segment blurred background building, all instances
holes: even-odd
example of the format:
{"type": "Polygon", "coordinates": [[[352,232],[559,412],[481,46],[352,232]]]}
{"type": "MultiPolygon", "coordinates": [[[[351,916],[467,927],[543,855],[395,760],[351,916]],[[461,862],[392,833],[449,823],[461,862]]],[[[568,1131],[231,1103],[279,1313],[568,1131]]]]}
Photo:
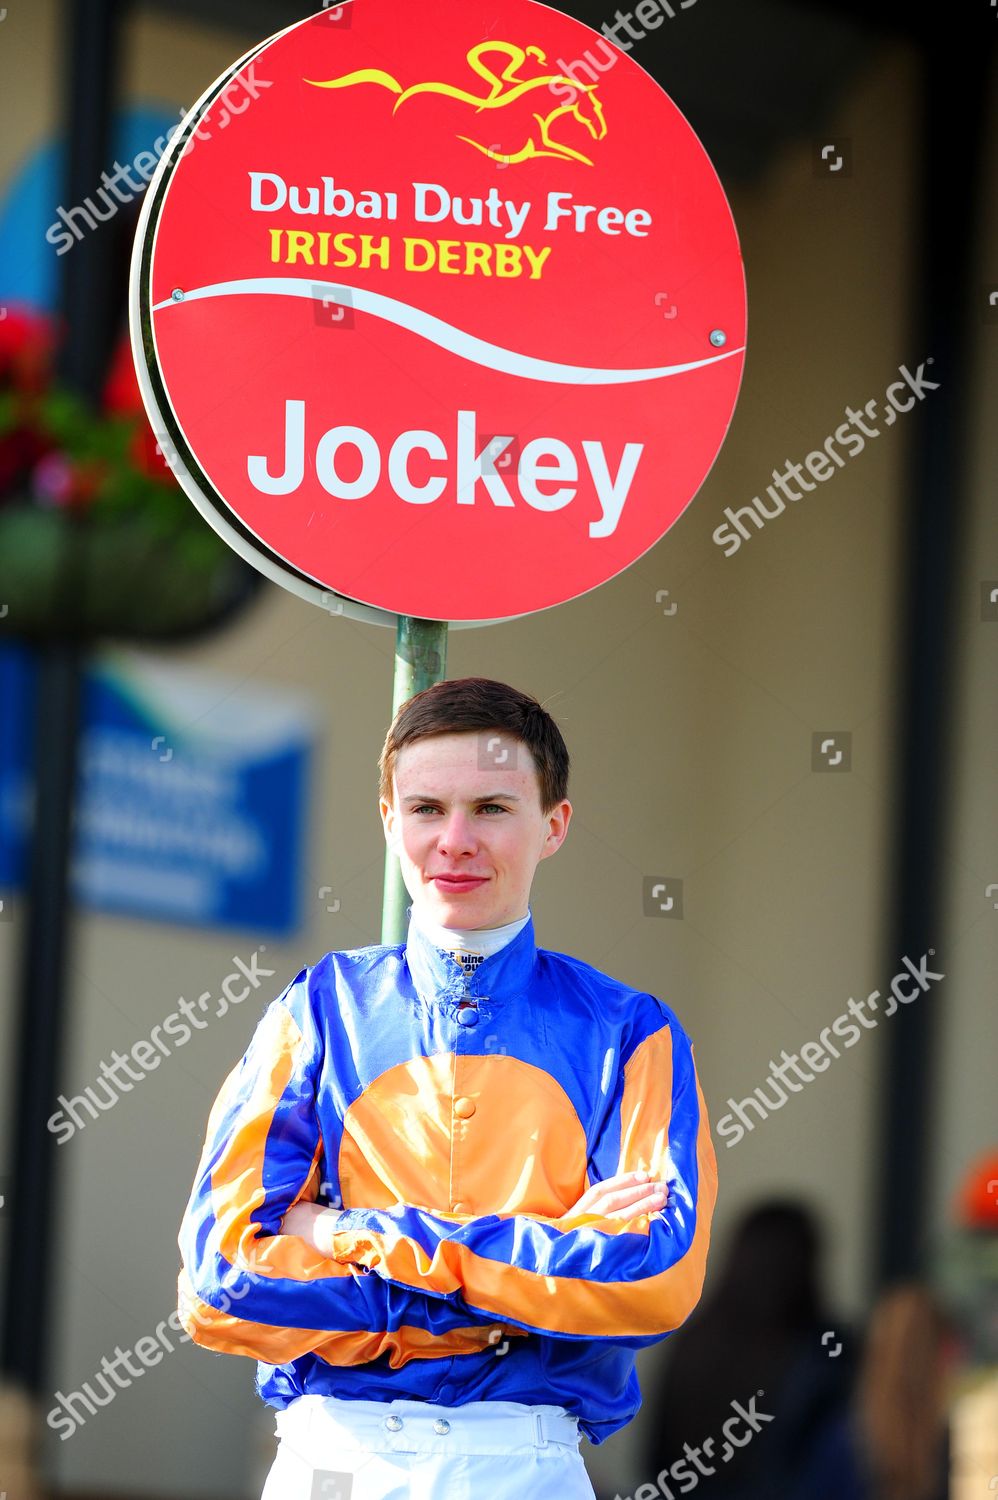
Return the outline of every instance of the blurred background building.
{"type": "MultiPolygon", "coordinates": [[[[571,953],[669,1001],[692,1034],[717,1146],[720,1188],[705,1303],[747,1212],[768,1199],[796,1204],[818,1228],[822,1298],[807,1336],[815,1365],[857,1356],[874,1303],[901,1277],[932,1287],[946,1310],[949,1390],[975,1394],[974,1431],[989,1429],[985,1373],[998,1363],[995,1232],[998,1209],[998,796],[996,790],[998,607],[998,425],[998,226],[993,1],[959,17],[901,5],[763,0],[685,0],[634,49],[701,136],[729,195],[745,258],[750,312],[748,366],[730,432],[707,482],[671,532],[622,576],[565,606],[492,627],[451,632],[446,675],[496,676],[538,696],[558,720],[572,753],[572,835],[538,874],[532,901],[539,945],[571,953]],[[728,556],[712,535],[791,461],[819,448],[853,410],[882,395],[903,365],[938,384],[831,479],[762,525],[743,515],[740,546],[728,556]],[[746,1105],[784,1050],[792,1054],[931,948],[934,981],[782,1103],[746,1105]],[[649,916],[642,893],[648,876],[681,883],[681,917],[649,916]]],[[[177,1345],[68,1436],[44,1421],[116,1352],[155,1334],[175,1307],[178,1229],[213,1098],[273,994],[324,951],[378,942],[384,860],[375,764],[391,714],[393,631],[325,614],[280,589],[203,563],[205,632],[159,599],[123,540],[88,573],[93,608],[115,597],[136,615],[85,650],[63,1041],[50,1103],[69,1120],[50,1153],[51,1267],[34,1366],[43,1483],[54,1495],[238,1498],[257,1495],[273,1448],[272,1420],[253,1393],[253,1363],[177,1345]],[[113,1101],[83,1103],[108,1061],[207,991],[209,1022],[113,1101]],[[274,974],[223,1006],[223,982],[255,958],[274,974]],[[128,752],[140,735],[150,743],[144,768],[128,752]],[[163,630],[137,639],[158,608],[163,630]]],[[[66,224],[65,139],[80,49],[110,28],[88,74],[110,110],[111,166],[147,152],[232,60],[312,7],[258,0],[109,6],[14,0],[0,20],[0,522],[16,501],[10,391],[30,392],[41,317],[56,315],[67,284],[52,225],[66,224]]],[[[19,1031],[29,924],[27,851],[17,846],[40,748],[26,739],[41,652],[28,589],[0,601],[0,1079],[7,1116],[0,1148],[0,1270],[9,1321],[20,1292],[9,1280],[13,1249],[40,1231],[17,1213],[19,1031]]],[[[647,1402],[632,1427],[585,1456],[601,1495],[630,1494],[654,1477],[648,1466],[674,1339],[641,1356],[647,1402]]],[[[109,275],[101,354],[104,411],[129,408],[119,352],[137,197],[86,231],[109,275]]],[[[49,464],[36,484],[48,514],[86,508],[87,436],[66,419],[84,474],[49,464]]],[[[0,1486],[20,1500],[18,1371],[8,1327],[0,1486]]],[[[983,1438],[962,1477],[984,1496],[998,1464],[983,1438]]],[[[18,588],[13,547],[45,548],[0,532],[0,578],[18,588]]],[[[574,0],[563,7],[598,28],[613,10],[574,0]]],[[[134,471],[157,483],[155,455],[129,450],[134,471]]]]}

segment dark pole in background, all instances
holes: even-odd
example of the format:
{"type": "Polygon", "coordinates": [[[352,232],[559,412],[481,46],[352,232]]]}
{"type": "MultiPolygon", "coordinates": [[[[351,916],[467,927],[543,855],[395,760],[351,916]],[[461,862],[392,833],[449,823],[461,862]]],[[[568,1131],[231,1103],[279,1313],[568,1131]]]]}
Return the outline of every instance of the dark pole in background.
{"type": "MultiPolygon", "coordinates": [[[[66,625],[63,637],[40,646],[35,738],[35,792],[28,889],[22,921],[18,1025],[15,1051],[12,1179],[5,1211],[18,1228],[10,1237],[3,1326],[2,1362],[5,1375],[36,1395],[42,1391],[47,1361],[55,1201],[55,1138],[45,1125],[57,1095],[67,1014],[65,984],[70,933],[68,879],[76,769],[81,676],[86,644],[73,636],[73,578],[80,575],[79,559],[71,554],[77,538],[70,536],[64,575],[68,597],[53,602],[66,625]]],[[[64,206],[80,204],[101,185],[101,172],[111,168],[111,131],[121,10],[114,0],[75,0],[62,8],[64,47],[62,97],[66,99],[64,206]]],[[[59,373],[64,384],[96,403],[107,364],[113,331],[115,262],[97,224],[62,257],[62,309],[66,326],[59,373]]]]}
{"type": "MultiPolygon", "coordinates": [[[[897,654],[900,697],[896,739],[897,789],[891,808],[893,875],[883,981],[899,970],[906,954],[916,966],[929,949],[928,969],[947,974],[950,956],[944,945],[942,895],[951,780],[957,606],[958,572],[969,499],[966,454],[973,318],[981,316],[974,265],[982,187],[987,94],[994,54],[995,12],[985,9],[979,18],[964,20],[969,32],[981,21],[980,33],[951,50],[939,47],[937,37],[923,36],[921,119],[915,166],[921,165],[921,201],[912,253],[922,271],[910,325],[919,341],[904,352],[913,374],[925,360],[925,378],[938,383],[910,415],[913,424],[902,512],[904,519],[903,597],[898,619],[897,654]]],[[[874,1289],[902,1277],[924,1275],[928,1268],[927,1201],[935,1159],[939,1013],[946,1000],[945,982],[931,986],[891,1019],[885,1035],[877,1140],[882,1145],[874,1189],[874,1289]]]]}

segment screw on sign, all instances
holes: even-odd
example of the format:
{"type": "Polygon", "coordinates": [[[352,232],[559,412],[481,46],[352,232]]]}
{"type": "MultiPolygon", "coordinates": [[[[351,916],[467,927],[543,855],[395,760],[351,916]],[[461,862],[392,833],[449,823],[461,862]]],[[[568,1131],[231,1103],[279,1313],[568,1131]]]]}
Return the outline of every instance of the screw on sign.
{"type": "Polygon", "coordinates": [[[431,28],[409,0],[352,0],[299,22],[262,44],[208,89],[163,157],[144,204],[131,272],[132,339],[142,392],[157,436],[186,454],[177,479],[229,543],[269,575],[315,602],[333,592],[353,610],[473,625],[532,612],[575,598],[616,576],[656,544],[692,500],[718,454],[737,399],[745,352],[745,283],[737,236],[723,189],[694,131],[660,86],[626,53],[592,85],[570,78],[556,59],[583,56],[600,38],[576,19],[531,0],[438,0],[431,28]],[[252,65],[269,84],[225,130],[215,129],[224,91],[252,65]],[[194,131],[204,131],[196,152],[183,149],[194,131]]]}

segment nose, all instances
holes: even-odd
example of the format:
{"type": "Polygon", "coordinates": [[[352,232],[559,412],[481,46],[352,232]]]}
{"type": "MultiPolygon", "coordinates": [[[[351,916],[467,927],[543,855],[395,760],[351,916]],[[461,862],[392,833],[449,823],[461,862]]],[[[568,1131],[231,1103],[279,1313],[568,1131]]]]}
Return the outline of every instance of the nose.
{"type": "Polygon", "coordinates": [[[472,852],[477,845],[477,841],[472,823],[463,811],[455,809],[445,822],[441,829],[438,842],[438,848],[441,854],[451,857],[472,852]]]}

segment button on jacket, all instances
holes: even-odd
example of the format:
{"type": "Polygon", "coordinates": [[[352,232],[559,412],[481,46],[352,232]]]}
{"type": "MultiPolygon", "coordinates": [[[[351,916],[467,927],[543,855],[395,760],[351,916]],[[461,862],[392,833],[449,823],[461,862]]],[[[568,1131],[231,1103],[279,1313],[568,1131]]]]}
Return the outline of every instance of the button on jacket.
{"type": "Polygon", "coordinates": [[[633,1354],[682,1324],[701,1297],[717,1186],[716,1159],[691,1041],[669,1006],[569,955],[537,948],[532,915],[512,941],[471,968],[437,947],[413,924],[405,944],[332,952],[301,972],[265,1010],[246,1053],[225,1081],[210,1114],[204,1148],[180,1231],[179,1317],[193,1340],[208,1348],[259,1360],[256,1388],[266,1403],[281,1409],[305,1393],[366,1400],[412,1399],[451,1405],[487,1400],[562,1405],[596,1444],[627,1423],[641,1404],[633,1354]],[[636,1168],[669,1185],[665,1208],[625,1220],[569,1212],[591,1184],[636,1168]],[[287,1208],[304,1199],[343,1205],[329,1257],[279,1227],[287,1208]]]}

